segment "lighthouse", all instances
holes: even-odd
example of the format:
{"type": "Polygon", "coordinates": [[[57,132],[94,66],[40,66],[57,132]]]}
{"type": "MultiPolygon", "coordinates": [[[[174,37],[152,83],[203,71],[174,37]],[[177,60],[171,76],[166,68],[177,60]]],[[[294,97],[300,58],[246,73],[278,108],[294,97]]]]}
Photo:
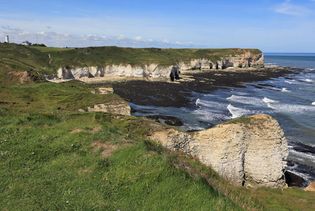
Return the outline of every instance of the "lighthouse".
{"type": "Polygon", "coordinates": [[[9,35],[6,35],[5,38],[5,43],[9,43],[10,42],[9,37],[9,35]]]}

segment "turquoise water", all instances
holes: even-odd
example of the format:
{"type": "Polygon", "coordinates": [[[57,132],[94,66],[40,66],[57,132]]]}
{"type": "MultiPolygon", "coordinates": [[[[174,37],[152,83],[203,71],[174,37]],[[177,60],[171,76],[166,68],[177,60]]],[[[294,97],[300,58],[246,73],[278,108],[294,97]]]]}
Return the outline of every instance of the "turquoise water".
{"type": "Polygon", "coordinates": [[[250,83],[244,84],[243,88],[225,88],[217,90],[207,94],[195,93],[191,103],[196,105],[194,108],[184,108],[162,107],[131,105],[138,111],[134,115],[142,116],[149,115],[165,115],[174,116],[182,120],[184,124],[183,130],[200,130],[230,119],[252,114],[263,113],[269,114],[276,118],[284,130],[289,143],[290,150],[288,170],[298,174],[308,180],[315,180],[315,54],[265,54],[265,61],[267,65],[277,65],[302,68],[300,73],[264,81],[250,83]]]}

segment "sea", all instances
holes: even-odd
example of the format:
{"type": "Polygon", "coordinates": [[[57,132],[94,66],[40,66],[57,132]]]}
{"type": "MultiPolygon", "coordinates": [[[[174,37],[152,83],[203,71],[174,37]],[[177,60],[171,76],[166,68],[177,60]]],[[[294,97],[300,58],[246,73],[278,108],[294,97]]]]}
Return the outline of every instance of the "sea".
{"type": "Polygon", "coordinates": [[[172,107],[143,106],[132,104],[130,105],[137,111],[132,115],[139,116],[148,116],[152,115],[171,116],[178,117],[183,123],[182,129],[187,131],[194,130],[200,130],[211,127],[219,123],[242,116],[262,113],[269,114],[277,119],[284,131],[289,143],[289,159],[287,170],[302,177],[307,181],[311,181],[315,180],[315,54],[287,53],[265,53],[265,64],[271,66],[283,66],[302,69],[299,73],[291,74],[286,76],[263,81],[247,83],[240,87],[223,87],[206,94],[198,93],[192,93],[191,101],[194,106],[178,108],[172,107]]]}

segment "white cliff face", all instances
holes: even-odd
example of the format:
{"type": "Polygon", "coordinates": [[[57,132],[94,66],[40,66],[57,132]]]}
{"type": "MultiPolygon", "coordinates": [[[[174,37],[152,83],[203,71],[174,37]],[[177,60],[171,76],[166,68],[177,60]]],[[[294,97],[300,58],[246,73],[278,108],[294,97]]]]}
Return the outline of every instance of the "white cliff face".
{"type": "Polygon", "coordinates": [[[86,77],[93,78],[100,77],[128,77],[145,78],[150,79],[150,78],[154,79],[158,78],[165,79],[169,78],[170,73],[173,66],[164,67],[156,64],[153,64],[141,66],[132,66],[128,64],[124,65],[123,64],[119,65],[110,65],[103,67],[79,67],[67,68],[63,67],[58,69],[57,74],[58,79],[78,79],[86,77]]]}
{"type": "Polygon", "coordinates": [[[174,67],[178,69],[178,71],[193,70],[197,69],[200,70],[212,69],[214,70],[218,69],[235,68],[262,67],[264,64],[264,58],[262,54],[253,54],[249,51],[244,53],[237,56],[227,56],[217,61],[213,61],[209,59],[203,58],[198,59],[194,59],[189,62],[180,62],[176,64],[168,66],[162,66],[158,64],[140,65],[133,66],[129,64],[108,65],[101,67],[94,66],[86,67],[62,67],[57,70],[57,78],[65,80],[66,79],[94,78],[111,77],[129,77],[151,79],[155,79],[166,80],[170,78],[171,71],[174,67]]]}
{"type": "Polygon", "coordinates": [[[243,122],[222,124],[210,129],[198,132],[190,133],[181,132],[174,129],[167,129],[154,132],[150,139],[157,141],[167,148],[176,151],[182,151],[192,156],[197,158],[204,164],[208,166],[230,181],[238,185],[251,186],[285,187],[284,170],[286,166],[286,161],[288,154],[288,150],[287,141],[281,128],[276,120],[267,115],[256,115],[249,118],[249,122],[241,123],[243,122]]]}

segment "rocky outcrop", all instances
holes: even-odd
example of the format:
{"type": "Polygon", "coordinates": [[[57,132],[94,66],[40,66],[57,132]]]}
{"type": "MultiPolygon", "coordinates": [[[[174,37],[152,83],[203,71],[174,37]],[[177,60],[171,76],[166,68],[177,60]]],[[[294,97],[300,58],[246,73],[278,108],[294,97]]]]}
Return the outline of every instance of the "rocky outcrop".
{"type": "Polygon", "coordinates": [[[8,75],[11,79],[13,81],[17,81],[22,84],[27,83],[32,81],[32,80],[28,72],[26,71],[20,72],[14,71],[12,71],[8,73],[8,75]]]}
{"type": "Polygon", "coordinates": [[[131,109],[127,102],[121,101],[115,101],[117,102],[113,102],[107,103],[94,105],[94,107],[88,107],[88,112],[99,112],[115,114],[127,116],[130,116],[131,112],[131,109]]]}
{"type": "Polygon", "coordinates": [[[204,164],[210,167],[227,179],[238,185],[251,186],[284,187],[286,186],[284,175],[284,170],[286,166],[286,161],[288,154],[288,150],[287,141],[281,128],[276,120],[267,115],[257,115],[246,118],[244,118],[228,123],[222,124],[210,129],[198,132],[193,132],[189,133],[183,132],[170,128],[158,130],[154,132],[150,138],[160,143],[167,148],[176,151],[182,151],[189,155],[197,158],[204,164]]]}
{"type": "Polygon", "coordinates": [[[229,56],[222,58],[218,60],[204,59],[206,58],[192,60],[188,63],[182,62],[179,63],[180,70],[187,70],[198,69],[202,70],[213,69],[218,69],[237,68],[241,68],[260,67],[264,67],[264,55],[262,54],[254,54],[249,51],[244,53],[237,56],[229,56]]]}
{"type": "Polygon", "coordinates": [[[119,65],[110,65],[102,67],[93,66],[91,67],[62,67],[58,69],[57,74],[57,79],[70,79],[91,78],[114,77],[132,77],[136,78],[159,79],[165,79],[170,77],[170,72],[175,67],[171,66],[162,66],[157,64],[153,64],[140,66],[133,66],[129,64],[123,64],[119,65]]]}
{"type": "Polygon", "coordinates": [[[312,182],[303,190],[311,192],[315,192],[315,182],[312,182]]]}
{"type": "Polygon", "coordinates": [[[100,66],[79,67],[67,66],[62,67],[57,70],[57,79],[61,80],[89,78],[127,77],[166,80],[170,79],[172,72],[178,72],[188,70],[222,69],[231,68],[239,68],[260,67],[264,66],[264,58],[263,53],[255,54],[250,51],[243,51],[243,53],[236,55],[228,55],[219,59],[211,59],[205,58],[193,59],[189,61],[180,61],[175,64],[171,65],[162,65],[158,64],[140,65],[120,64],[116,64],[100,66]]]}

